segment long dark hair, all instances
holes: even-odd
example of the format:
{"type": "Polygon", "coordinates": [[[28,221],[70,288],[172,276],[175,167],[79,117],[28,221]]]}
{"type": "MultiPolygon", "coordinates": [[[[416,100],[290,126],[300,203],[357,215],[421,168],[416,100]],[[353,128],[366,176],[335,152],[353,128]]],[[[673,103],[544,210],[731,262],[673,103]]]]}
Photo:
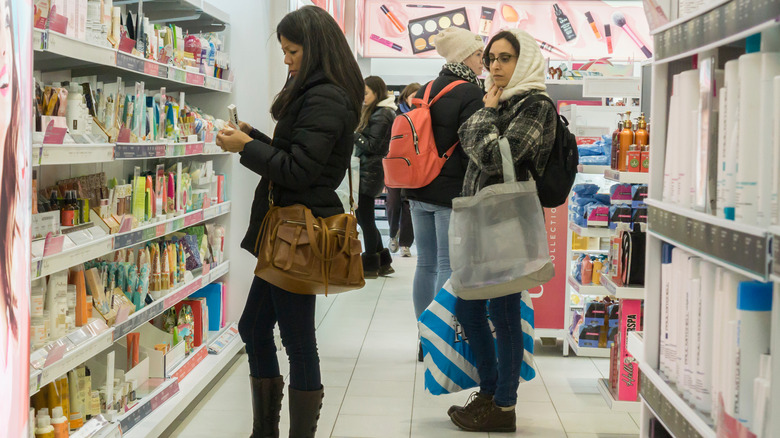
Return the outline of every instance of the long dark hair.
{"type": "Polygon", "coordinates": [[[359,67],[338,24],[326,11],[314,6],[307,6],[287,14],[278,25],[276,31],[278,41],[283,36],[288,40],[303,47],[302,64],[294,79],[288,82],[282,91],[276,97],[270,110],[274,120],[279,120],[285,113],[290,105],[300,94],[302,88],[316,72],[322,71],[330,82],[337,85],[345,90],[348,98],[353,105],[355,113],[359,112],[364,93],[363,83],[359,67]]]}
{"type": "Polygon", "coordinates": [[[369,88],[376,96],[376,100],[369,105],[364,105],[362,111],[359,125],[356,131],[362,131],[368,125],[368,121],[380,102],[386,99],[388,94],[388,89],[383,79],[377,76],[369,76],[365,78],[365,86],[369,88]]]}
{"type": "Polygon", "coordinates": [[[408,85],[404,88],[400,94],[399,99],[399,103],[405,103],[409,96],[413,95],[417,93],[421,87],[421,84],[415,82],[408,85]]]}
{"type": "Polygon", "coordinates": [[[489,60],[489,53],[492,46],[495,42],[504,39],[508,41],[512,46],[515,50],[517,55],[520,55],[521,46],[519,41],[515,35],[511,32],[506,30],[498,33],[492,38],[486,47],[483,53],[483,63],[489,71],[490,67],[489,60]]]}

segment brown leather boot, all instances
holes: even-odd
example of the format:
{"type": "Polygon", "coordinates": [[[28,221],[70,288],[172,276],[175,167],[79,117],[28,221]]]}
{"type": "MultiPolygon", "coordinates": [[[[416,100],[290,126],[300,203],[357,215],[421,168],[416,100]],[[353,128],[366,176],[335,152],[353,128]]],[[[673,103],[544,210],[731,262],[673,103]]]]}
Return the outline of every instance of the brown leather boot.
{"type": "Polygon", "coordinates": [[[385,248],[378,253],[379,263],[378,276],[387,276],[396,273],[392,267],[392,256],[387,248],[385,248]]]}
{"type": "Polygon", "coordinates": [[[282,405],[284,382],[282,376],[271,378],[257,378],[250,376],[252,394],[253,416],[253,430],[251,438],[278,438],[280,434],[279,430],[280,414],[282,405]]]}
{"type": "Polygon", "coordinates": [[[318,421],[320,417],[320,413],[324,396],[324,387],[316,391],[300,391],[289,388],[290,431],[289,438],[314,438],[316,433],[318,421]]]}
{"type": "Polygon", "coordinates": [[[380,264],[380,258],[378,253],[371,254],[367,253],[362,253],[362,259],[364,274],[364,279],[373,279],[378,278],[379,274],[380,264]]]}
{"type": "Polygon", "coordinates": [[[515,407],[507,408],[502,408],[497,406],[493,400],[489,403],[469,411],[457,411],[453,412],[450,418],[455,425],[466,431],[477,432],[512,432],[516,431],[516,418],[515,407]]]}
{"type": "Polygon", "coordinates": [[[449,408],[448,413],[449,416],[452,416],[454,412],[472,412],[479,409],[492,403],[493,397],[492,395],[483,394],[480,392],[473,392],[464,406],[460,406],[454,405],[449,408]]]}

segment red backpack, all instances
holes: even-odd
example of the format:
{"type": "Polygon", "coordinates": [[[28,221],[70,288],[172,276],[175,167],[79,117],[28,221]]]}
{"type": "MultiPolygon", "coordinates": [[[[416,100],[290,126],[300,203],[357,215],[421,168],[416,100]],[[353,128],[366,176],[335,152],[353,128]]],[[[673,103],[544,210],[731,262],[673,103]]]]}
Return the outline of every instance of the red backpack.
{"type": "Polygon", "coordinates": [[[443,166],[452,154],[458,143],[457,141],[443,156],[439,156],[433,133],[430,109],[437,101],[458,85],[468,83],[464,81],[456,81],[451,83],[439,92],[433,99],[429,101],[433,80],[426,87],[423,99],[413,99],[412,103],[418,106],[407,113],[396,117],[392,127],[389,151],[383,162],[385,185],[391,188],[400,188],[415,189],[427,186],[439,175],[443,166]]]}

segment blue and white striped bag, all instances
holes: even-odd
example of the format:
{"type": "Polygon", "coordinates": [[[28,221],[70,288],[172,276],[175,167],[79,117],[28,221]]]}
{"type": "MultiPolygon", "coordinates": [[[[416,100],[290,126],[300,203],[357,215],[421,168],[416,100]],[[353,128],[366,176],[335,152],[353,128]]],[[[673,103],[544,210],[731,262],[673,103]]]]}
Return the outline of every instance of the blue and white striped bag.
{"type": "MultiPolygon", "coordinates": [[[[470,345],[464,337],[463,331],[455,316],[455,307],[457,299],[448,280],[432,302],[422,314],[418,322],[424,356],[425,371],[425,387],[431,394],[436,395],[458,392],[479,386],[479,378],[474,357],[470,345]]],[[[524,355],[520,376],[521,383],[532,380],[536,375],[533,358],[534,334],[534,309],[529,293],[523,290],[521,310],[524,347],[524,355]]]]}

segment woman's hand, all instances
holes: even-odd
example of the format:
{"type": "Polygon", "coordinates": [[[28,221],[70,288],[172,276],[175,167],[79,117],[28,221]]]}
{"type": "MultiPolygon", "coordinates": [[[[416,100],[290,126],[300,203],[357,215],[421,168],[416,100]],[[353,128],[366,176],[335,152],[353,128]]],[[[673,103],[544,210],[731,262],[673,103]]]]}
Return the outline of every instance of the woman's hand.
{"type": "Polygon", "coordinates": [[[234,153],[243,151],[246,144],[252,140],[252,138],[241,130],[231,129],[223,129],[217,134],[216,144],[225,151],[234,153]]]}
{"type": "Polygon", "coordinates": [[[503,88],[499,88],[494,84],[483,98],[484,104],[485,102],[485,107],[490,108],[498,108],[500,98],[503,92],[503,88]]]}
{"type": "Polygon", "coordinates": [[[228,124],[229,126],[234,128],[235,129],[239,129],[244,133],[248,135],[252,132],[253,128],[251,125],[243,121],[239,121],[239,125],[237,128],[235,125],[231,120],[228,124]]]}

